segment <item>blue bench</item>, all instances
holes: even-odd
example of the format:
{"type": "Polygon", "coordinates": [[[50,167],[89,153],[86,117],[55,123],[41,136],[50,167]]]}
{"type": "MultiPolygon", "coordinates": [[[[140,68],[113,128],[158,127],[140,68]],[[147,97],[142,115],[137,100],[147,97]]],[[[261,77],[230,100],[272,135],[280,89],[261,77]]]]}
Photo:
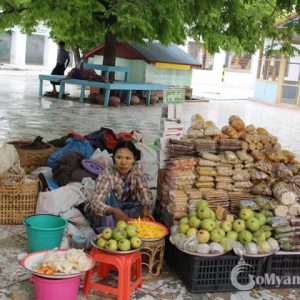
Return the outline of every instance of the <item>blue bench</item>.
{"type": "MultiPolygon", "coordinates": [[[[146,106],[150,105],[151,91],[156,90],[165,90],[169,88],[168,85],[157,84],[153,83],[128,82],[120,81],[116,81],[112,83],[96,82],[84,80],[72,79],[65,79],[60,83],[59,98],[62,99],[62,97],[65,92],[65,84],[73,84],[81,86],[80,98],[80,102],[84,102],[85,90],[86,87],[94,87],[98,88],[103,89],[104,93],[104,107],[108,107],[110,94],[110,90],[115,90],[128,91],[126,101],[128,106],[130,105],[132,93],[133,90],[147,91],[146,106]]],[[[65,77],[61,75],[39,75],[39,96],[42,96],[43,86],[43,80],[50,81],[57,81],[65,77]]]]}
{"type": "Polygon", "coordinates": [[[104,65],[94,64],[85,63],[83,66],[84,69],[91,69],[103,71],[106,79],[108,79],[110,73],[124,73],[124,79],[123,81],[127,82],[128,77],[128,73],[129,71],[127,67],[115,66],[108,66],[104,65]]]}

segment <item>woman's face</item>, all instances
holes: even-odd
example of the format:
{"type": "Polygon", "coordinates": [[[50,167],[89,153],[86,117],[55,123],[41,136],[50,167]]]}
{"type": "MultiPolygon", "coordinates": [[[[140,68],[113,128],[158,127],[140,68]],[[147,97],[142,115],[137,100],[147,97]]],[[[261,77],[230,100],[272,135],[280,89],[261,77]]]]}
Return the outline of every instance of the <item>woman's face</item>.
{"type": "Polygon", "coordinates": [[[125,176],[131,171],[134,161],[134,156],[132,152],[128,149],[126,148],[121,148],[117,150],[114,157],[115,163],[116,168],[121,175],[125,176]]]}

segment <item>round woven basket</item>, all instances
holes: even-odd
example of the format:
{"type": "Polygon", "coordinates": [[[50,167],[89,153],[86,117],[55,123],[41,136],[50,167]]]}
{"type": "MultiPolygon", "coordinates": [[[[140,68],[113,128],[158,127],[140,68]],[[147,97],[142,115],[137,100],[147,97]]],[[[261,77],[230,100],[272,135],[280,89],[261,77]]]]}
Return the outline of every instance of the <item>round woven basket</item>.
{"type": "Polygon", "coordinates": [[[57,148],[49,144],[47,144],[49,147],[45,149],[24,149],[21,147],[29,144],[33,141],[23,140],[21,141],[13,141],[9,142],[9,144],[14,145],[16,149],[20,159],[21,167],[24,168],[25,172],[28,174],[35,170],[37,168],[46,165],[48,157],[55,151],[57,150],[57,148]]]}
{"type": "Polygon", "coordinates": [[[154,241],[148,241],[145,239],[143,239],[143,245],[141,249],[142,260],[143,280],[150,280],[157,279],[161,274],[163,264],[165,244],[165,238],[164,238],[154,241]]]}
{"type": "Polygon", "coordinates": [[[23,219],[35,213],[37,201],[39,190],[39,181],[37,177],[30,175],[5,175],[1,174],[0,177],[0,224],[22,224],[23,219]]]}

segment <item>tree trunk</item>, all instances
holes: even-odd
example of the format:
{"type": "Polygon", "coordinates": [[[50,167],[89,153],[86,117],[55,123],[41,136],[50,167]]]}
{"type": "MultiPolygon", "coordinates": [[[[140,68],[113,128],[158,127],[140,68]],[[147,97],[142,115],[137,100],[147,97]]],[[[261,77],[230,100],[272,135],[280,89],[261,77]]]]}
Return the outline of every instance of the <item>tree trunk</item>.
{"type": "Polygon", "coordinates": [[[78,47],[74,48],[73,50],[75,62],[76,67],[80,67],[81,58],[80,53],[80,51],[78,47]]]}
{"type": "MultiPolygon", "coordinates": [[[[105,45],[104,50],[103,65],[111,66],[115,66],[116,60],[116,49],[117,43],[116,38],[113,34],[112,32],[107,32],[105,36],[105,45]]],[[[114,73],[110,73],[110,79],[113,80],[114,80],[114,73]]]]}

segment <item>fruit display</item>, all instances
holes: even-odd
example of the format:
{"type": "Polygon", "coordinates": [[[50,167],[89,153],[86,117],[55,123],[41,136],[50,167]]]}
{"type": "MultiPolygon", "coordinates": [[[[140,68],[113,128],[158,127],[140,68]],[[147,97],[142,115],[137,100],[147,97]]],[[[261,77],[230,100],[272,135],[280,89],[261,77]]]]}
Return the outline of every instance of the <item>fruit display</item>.
{"type": "Polygon", "coordinates": [[[129,224],[124,221],[118,221],[115,228],[104,228],[99,236],[98,235],[95,241],[95,245],[100,248],[106,250],[118,252],[116,251],[126,251],[135,250],[140,248],[142,244],[142,240],[138,236],[137,226],[133,223],[129,224]]]}
{"type": "Polygon", "coordinates": [[[181,218],[178,225],[174,226],[171,230],[171,242],[182,250],[190,252],[196,255],[218,254],[222,254],[232,249],[238,254],[253,255],[266,255],[278,251],[280,246],[287,244],[287,240],[290,236],[288,232],[290,228],[288,221],[284,218],[275,216],[267,217],[262,213],[250,208],[259,208],[255,202],[247,201],[242,206],[237,215],[226,214],[224,219],[216,218],[216,215],[220,213],[219,207],[214,212],[209,206],[209,202],[205,200],[201,200],[196,203],[196,209],[189,212],[188,216],[181,218]]]}
{"type": "MultiPolygon", "coordinates": [[[[225,220],[226,213],[239,214],[241,201],[252,201],[258,206],[250,208],[256,213],[263,214],[266,218],[277,216],[285,218],[289,221],[300,216],[300,163],[295,159],[295,155],[289,151],[283,150],[277,138],[264,128],[248,125],[238,116],[230,116],[228,123],[220,131],[213,121],[204,119],[201,115],[196,114],[192,117],[191,125],[181,140],[175,143],[184,143],[195,150],[171,157],[169,166],[165,170],[161,186],[161,206],[169,213],[168,222],[169,227],[188,215],[190,209],[194,209],[196,201],[203,198],[208,201],[212,210],[221,207],[225,210],[221,219],[225,220]],[[192,191],[193,199],[187,192],[192,191]]],[[[291,242],[295,235],[293,231],[285,231],[282,249],[295,249],[291,242]]],[[[291,226],[284,229],[290,230],[291,226]]]]}

